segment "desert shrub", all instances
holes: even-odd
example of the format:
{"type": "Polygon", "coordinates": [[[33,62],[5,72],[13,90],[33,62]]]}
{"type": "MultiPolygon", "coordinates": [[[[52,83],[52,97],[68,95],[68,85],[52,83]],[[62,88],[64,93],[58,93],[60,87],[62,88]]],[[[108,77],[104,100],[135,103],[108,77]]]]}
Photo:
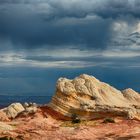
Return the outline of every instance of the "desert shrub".
{"type": "Polygon", "coordinates": [[[72,114],[71,119],[72,119],[72,123],[80,123],[81,121],[78,117],[78,115],[76,114],[72,114]]]}
{"type": "Polygon", "coordinates": [[[103,121],[103,123],[115,123],[115,120],[112,118],[105,118],[103,121]]]}
{"type": "Polygon", "coordinates": [[[91,96],[91,100],[96,100],[98,98],[95,96],[91,96]]]}
{"type": "Polygon", "coordinates": [[[14,138],[5,136],[6,137],[1,137],[0,140],[16,140],[14,138]]]}

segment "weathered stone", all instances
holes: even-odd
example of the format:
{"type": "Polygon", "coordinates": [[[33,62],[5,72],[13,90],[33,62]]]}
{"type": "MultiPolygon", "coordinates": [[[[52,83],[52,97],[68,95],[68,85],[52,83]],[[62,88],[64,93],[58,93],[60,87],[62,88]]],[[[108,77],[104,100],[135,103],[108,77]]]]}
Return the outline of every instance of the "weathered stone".
{"type": "Polygon", "coordinates": [[[121,91],[116,89],[108,84],[105,83],[100,81],[94,77],[84,74],[72,80],[66,79],[67,78],[62,78],[58,79],[56,87],[56,93],[52,99],[48,106],[54,110],[60,113],[64,116],[70,117],[73,115],[71,114],[76,114],[82,119],[87,119],[102,118],[112,116],[122,116],[127,117],[132,119],[135,118],[140,119],[140,95],[136,92],[131,89],[128,89],[121,92],[121,91]]]}
{"type": "Polygon", "coordinates": [[[37,107],[33,106],[27,108],[26,107],[25,112],[30,113],[35,113],[37,111],[37,107]]]}
{"type": "Polygon", "coordinates": [[[1,110],[5,113],[7,113],[5,114],[9,117],[7,118],[14,118],[20,113],[26,109],[21,105],[23,104],[18,103],[14,103],[12,104],[7,107],[1,110]]]}

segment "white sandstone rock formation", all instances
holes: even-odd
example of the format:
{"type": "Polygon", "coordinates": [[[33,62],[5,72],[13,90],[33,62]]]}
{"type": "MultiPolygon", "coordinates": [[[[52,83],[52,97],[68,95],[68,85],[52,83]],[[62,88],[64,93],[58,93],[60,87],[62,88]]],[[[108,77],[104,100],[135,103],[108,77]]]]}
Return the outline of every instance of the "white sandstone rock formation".
{"type": "Polygon", "coordinates": [[[26,109],[21,105],[23,104],[18,103],[14,103],[12,104],[7,107],[1,110],[5,113],[7,113],[5,114],[9,117],[7,118],[14,118],[20,113],[24,111],[26,109]]]}
{"type": "Polygon", "coordinates": [[[71,117],[73,115],[71,114],[76,114],[82,119],[90,119],[106,117],[113,116],[121,116],[140,119],[140,95],[136,92],[131,89],[127,89],[121,92],[121,91],[116,89],[108,84],[105,83],[100,81],[94,77],[84,74],[72,80],[64,78],[62,78],[58,79],[56,87],[56,93],[52,99],[48,106],[52,109],[67,117],[71,117]]]}
{"type": "Polygon", "coordinates": [[[4,122],[4,114],[6,119],[5,121],[9,119],[7,118],[11,119],[15,119],[13,118],[17,117],[19,114],[24,113],[22,114],[27,113],[25,114],[35,113],[37,110],[37,104],[35,103],[31,103],[27,104],[29,103],[24,103],[23,105],[20,103],[12,103],[12,104],[5,108],[0,110],[0,120],[3,120],[4,122]]]}

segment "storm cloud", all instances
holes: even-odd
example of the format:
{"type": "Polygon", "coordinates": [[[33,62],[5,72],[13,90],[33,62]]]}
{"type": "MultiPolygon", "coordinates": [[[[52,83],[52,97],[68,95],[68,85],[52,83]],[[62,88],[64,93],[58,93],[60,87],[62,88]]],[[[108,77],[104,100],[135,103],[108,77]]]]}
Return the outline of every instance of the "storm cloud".
{"type": "Polygon", "coordinates": [[[139,83],[139,79],[137,75],[139,75],[140,65],[139,59],[140,57],[140,4],[139,0],[0,0],[0,74],[1,78],[0,81],[1,92],[13,93],[19,91],[16,86],[18,82],[20,88],[27,92],[36,93],[41,91],[43,95],[48,88],[50,91],[54,90],[55,81],[58,77],[65,76],[72,78],[82,73],[91,74],[102,78],[101,80],[108,82],[119,88],[123,88],[130,85],[140,91],[138,87],[139,83]],[[10,84],[14,81],[15,79],[15,84],[10,84]],[[133,83],[128,81],[135,81],[133,83]],[[7,90],[7,84],[9,88],[7,90]]]}
{"type": "MultiPolygon", "coordinates": [[[[140,26],[139,19],[140,7],[140,3],[136,0],[89,0],[85,1],[81,0],[71,0],[73,1],[63,0],[58,1],[56,0],[1,0],[0,3],[0,50],[2,53],[1,59],[6,62],[8,57],[11,61],[9,62],[18,61],[13,63],[18,65],[20,61],[22,65],[24,61],[29,61],[25,64],[31,63],[38,64],[38,62],[30,61],[25,58],[35,58],[35,61],[41,58],[39,57],[46,58],[51,57],[58,62],[58,56],[62,58],[61,62],[66,62],[66,57],[73,60],[78,61],[74,57],[78,57],[82,60],[81,56],[84,58],[89,56],[95,58],[96,56],[104,59],[104,57],[118,57],[117,54],[120,54],[120,57],[135,57],[139,56],[140,49],[139,46],[140,42],[139,39],[140,35],[139,34],[140,26]],[[20,57],[15,58],[15,54],[19,54],[20,57]]],[[[82,62],[84,68],[86,62],[82,62]]],[[[81,68],[81,64],[79,61],[76,63],[79,63],[81,68]]],[[[59,62],[58,65],[62,65],[59,62]]],[[[49,62],[46,60],[47,64],[49,62]]]]}
{"type": "Polygon", "coordinates": [[[49,48],[54,48],[62,46],[71,46],[75,47],[80,46],[79,50],[87,48],[92,49],[105,49],[110,41],[112,37],[113,31],[113,23],[119,20],[126,20],[125,22],[131,22],[127,20],[132,18],[136,21],[140,18],[140,3],[136,0],[122,0],[124,1],[118,0],[89,0],[85,1],[81,0],[74,0],[70,1],[64,0],[57,1],[57,0],[24,0],[0,0],[0,35],[3,42],[7,40],[12,43],[15,49],[24,48],[28,49],[33,48],[44,47],[49,48]],[[121,18],[124,17],[128,16],[128,18],[121,18]]]}

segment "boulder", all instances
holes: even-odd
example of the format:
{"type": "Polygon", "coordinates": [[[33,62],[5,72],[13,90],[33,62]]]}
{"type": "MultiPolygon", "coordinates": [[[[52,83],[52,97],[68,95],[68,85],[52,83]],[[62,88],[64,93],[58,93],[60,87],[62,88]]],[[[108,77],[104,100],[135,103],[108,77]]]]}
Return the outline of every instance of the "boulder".
{"type": "MultiPolygon", "coordinates": [[[[1,110],[0,111],[0,117],[2,116],[1,113],[2,115],[3,113],[3,117],[5,114],[5,119],[9,118],[9,119],[13,119],[20,115],[21,117],[22,114],[26,114],[26,115],[34,113],[36,113],[37,109],[37,104],[35,103],[24,103],[23,105],[20,103],[12,103],[12,104],[5,108],[1,110]]],[[[4,117],[2,118],[0,118],[2,121],[3,119],[4,121],[4,117]]]]}
{"type": "Polygon", "coordinates": [[[37,107],[33,106],[31,106],[27,108],[26,107],[25,112],[27,112],[28,114],[32,113],[36,113],[37,109],[37,107]]]}
{"type": "Polygon", "coordinates": [[[25,110],[18,114],[17,117],[18,118],[22,118],[20,117],[24,118],[25,116],[25,118],[30,116],[34,117],[31,115],[35,115],[36,111],[37,113],[38,107],[36,103],[24,103],[23,105],[25,109],[25,110]]]}
{"type": "Polygon", "coordinates": [[[118,90],[115,88],[106,83],[102,82],[94,77],[84,74],[72,80],[65,78],[59,78],[57,82],[56,88],[56,92],[51,101],[48,105],[49,108],[59,113],[65,117],[70,119],[73,114],[77,114],[80,119],[87,120],[93,119],[104,118],[112,116],[120,116],[127,117],[132,119],[135,118],[140,119],[140,95],[136,92],[131,89],[129,89],[122,91],[118,90]]]}
{"type": "Polygon", "coordinates": [[[7,107],[1,110],[7,115],[8,118],[12,118],[12,119],[16,117],[19,113],[23,112],[25,109],[22,105],[23,104],[17,103],[13,103],[7,107]]]}

